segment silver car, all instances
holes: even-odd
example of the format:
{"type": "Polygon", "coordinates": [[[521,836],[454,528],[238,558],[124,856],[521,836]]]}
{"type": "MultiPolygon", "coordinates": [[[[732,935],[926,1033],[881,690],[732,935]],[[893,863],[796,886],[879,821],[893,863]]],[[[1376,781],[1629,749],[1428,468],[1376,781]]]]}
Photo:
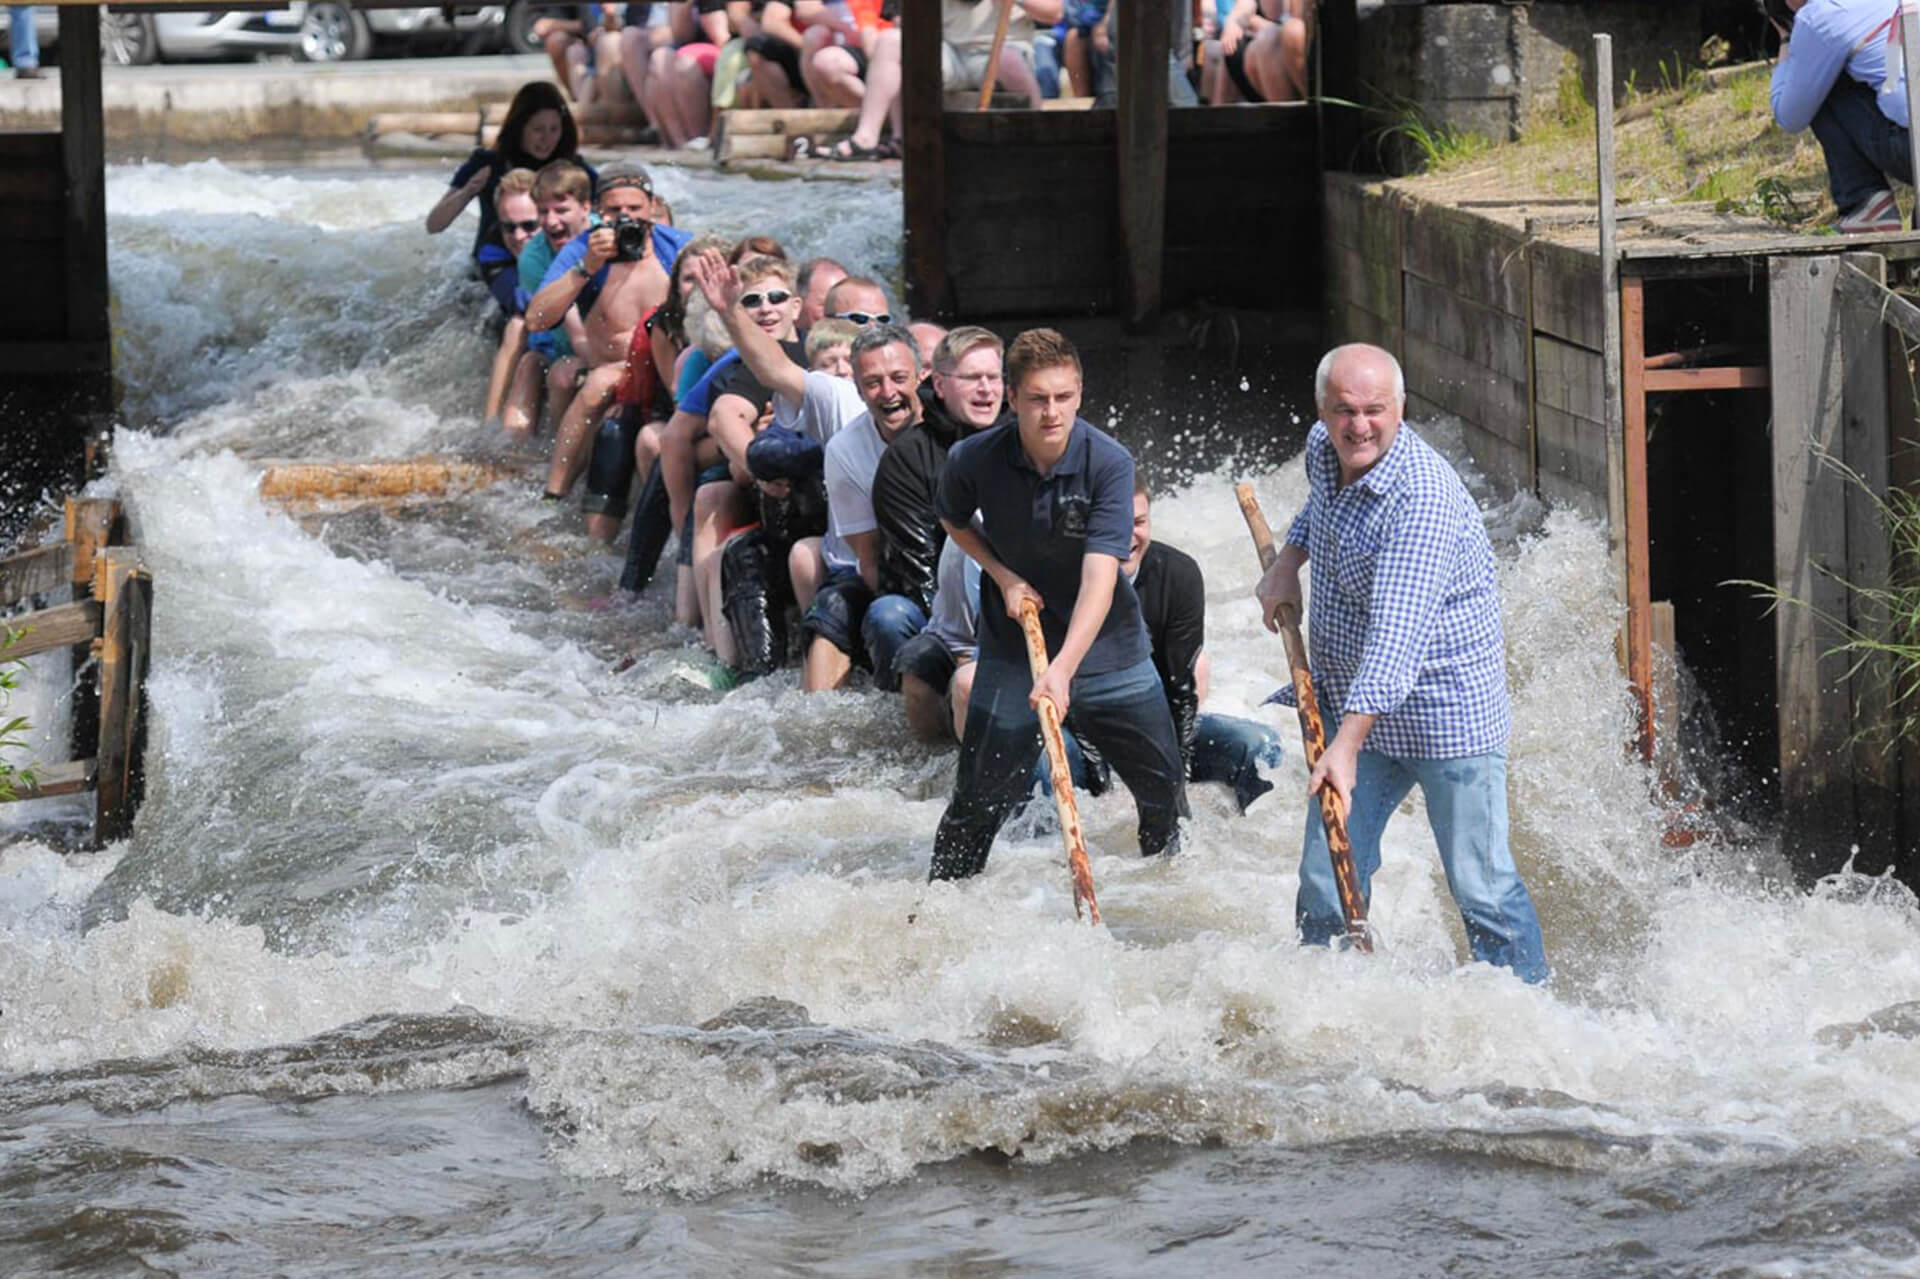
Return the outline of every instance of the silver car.
{"type": "MultiPolygon", "coordinates": [[[[100,16],[103,61],[120,65],[147,65],[155,62],[281,56],[316,62],[334,62],[368,57],[378,43],[414,51],[436,46],[477,53],[499,49],[505,42],[506,6],[371,8],[363,10],[344,0],[312,0],[273,10],[172,11],[125,8],[102,9],[100,16]]],[[[58,10],[51,4],[35,9],[36,30],[44,47],[58,43],[58,10]]]]}

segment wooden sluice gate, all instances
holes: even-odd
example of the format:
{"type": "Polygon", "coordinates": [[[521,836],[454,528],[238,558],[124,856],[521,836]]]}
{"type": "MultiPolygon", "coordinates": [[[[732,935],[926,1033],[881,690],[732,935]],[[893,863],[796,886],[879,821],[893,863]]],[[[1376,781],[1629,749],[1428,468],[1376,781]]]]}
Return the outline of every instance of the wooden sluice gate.
{"type": "Polygon", "coordinates": [[[118,502],[103,499],[67,500],[63,539],[0,561],[0,622],[15,639],[0,659],[23,661],[46,653],[70,650],[77,675],[73,696],[72,732],[74,760],[32,765],[33,783],[16,788],[15,801],[90,792],[95,798],[93,830],[96,845],[127,836],[144,789],[145,681],[151,650],[152,580],[134,548],[124,545],[125,526],[118,502]],[[10,611],[36,601],[40,605],[25,612],[10,611]]]}

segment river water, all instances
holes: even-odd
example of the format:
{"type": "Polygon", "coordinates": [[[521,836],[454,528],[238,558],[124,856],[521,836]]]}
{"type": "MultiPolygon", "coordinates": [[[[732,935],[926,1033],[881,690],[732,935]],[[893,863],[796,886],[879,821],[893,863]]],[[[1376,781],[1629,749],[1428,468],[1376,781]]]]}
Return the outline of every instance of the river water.
{"type": "MultiPolygon", "coordinates": [[[[1628,739],[1603,530],[1576,515],[1486,496],[1500,557],[1516,718],[1511,774],[1516,852],[1537,896],[1557,977],[1545,991],[1462,961],[1461,937],[1417,805],[1392,829],[1372,911],[1384,945],[1374,958],[1297,949],[1290,937],[1304,770],[1291,746],[1276,789],[1242,819],[1222,792],[1198,791],[1186,852],[1143,864],[1124,794],[1083,802],[1106,927],[1076,924],[1056,836],[1044,814],[1014,823],[980,880],[928,888],[923,874],[954,758],[911,741],[894,702],[867,691],[804,698],[790,675],[715,694],[657,596],[608,601],[619,563],[520,485],[405,509],[286,515],[257,499],[258,458],[475,453],[482,344],[457,267],[466,237],[419,233],[441,172],[254,169],[212,163],[115,167],[108,195],[126,417],[111,478],[157,579],[148,800],[127,843],[81,854],[71,806],[18,805],[0,868],[0,1270],[9,1274],[1161,1274],[1920,1274],[1920,1046],[1906,1001],[1920,1000],[1920,911],[1897,883],[1842,875],[1808,894],[1783,887],[1767,847],[1670,849],[1628,739]]],[[[1186,484],[1156,502],[1156,530],[1207,568],[1214,709],[1286,720],[1258,705],[1284,672],[1249,595],[1256,568],[1230,489],[1242,458],[1294,452],[1308,395],[1301,384],[1258,442],[1115,410],[1116,430],[1186,484]]],[[[887,186],[775,183],[663,173],[682,222],[759,231],[885,274],[898,271],[898,192],[887,186]]],[[[1277,524],[1304,496],[1297,458],[1251,476],[1277,524]]],[[[56,741],[61,690],[43,680],[19,704],[56,741]]]]}

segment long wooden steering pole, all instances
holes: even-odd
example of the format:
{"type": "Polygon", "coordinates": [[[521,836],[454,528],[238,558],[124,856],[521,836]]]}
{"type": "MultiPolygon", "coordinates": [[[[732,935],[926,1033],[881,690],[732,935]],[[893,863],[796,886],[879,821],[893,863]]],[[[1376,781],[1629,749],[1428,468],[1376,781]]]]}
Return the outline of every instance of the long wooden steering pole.
{"type": "MultiPolygon", "coordinates": [[[[1075,799],[1070,768],[1065,751],[1059,711],[1051,698],[1042,697],[1038,706],[1043,740],[1049,763],[1053,795],[1057,809],[1073,887],[1076,916],[1085,916],[1092,925],[1101,920],[1075,799]]],[[[1037,608],[1030,600],[1021,607],[1020,619],[1026,641],[1032,674],[1037,680],[1050,662],[1037,608]]]]}
{"type": "MultiPolygon", "coordinates": [[[[1343,801],[1331,785],[1323,785],[1318,795],[1337,892],[1349,942],[1358,952],[1371,953],[1373,949],[1364,900],[1359,891],[1343,801]]],[[[1306,648],[1299,629],[1300,617],[1297,606],[1283,604],[1278,612],[1280,632],[1288,657],[1309,770],[1317,765],[1325,749],[1325,731],[1314,690],[1306,648]]],[[[1263,573],[1278,557],[1272,533],[1250,484],[1240,483],[1235,485],[1235,493],[1255,545],[1263,573]]]]}

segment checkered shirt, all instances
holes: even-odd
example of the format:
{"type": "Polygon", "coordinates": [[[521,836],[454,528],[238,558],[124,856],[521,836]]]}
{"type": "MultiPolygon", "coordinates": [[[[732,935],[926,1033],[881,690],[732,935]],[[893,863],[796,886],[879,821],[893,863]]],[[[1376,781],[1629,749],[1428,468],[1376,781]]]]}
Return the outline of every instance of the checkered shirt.
{"type": "MultiPolygon", "coordinates": [[[[1309,645],[1317,696],[1331,736],[1344,713],[1378,715],[1364,748],[1400,758],[1446,760],[1504,750],[1512,724],[1492,550],[1478,509],[1450,465],[1403,423],[1393,446],[1362,478],[1341,490],[1338,459],[1325,423],[1315,423],[1305,444],[1309,500],[1288,529],[1287,543],[1307,550],[1310,570],[1309,645]]],[[[1275,699],[1292,704],[1290,687],[1275,699]]]]}

